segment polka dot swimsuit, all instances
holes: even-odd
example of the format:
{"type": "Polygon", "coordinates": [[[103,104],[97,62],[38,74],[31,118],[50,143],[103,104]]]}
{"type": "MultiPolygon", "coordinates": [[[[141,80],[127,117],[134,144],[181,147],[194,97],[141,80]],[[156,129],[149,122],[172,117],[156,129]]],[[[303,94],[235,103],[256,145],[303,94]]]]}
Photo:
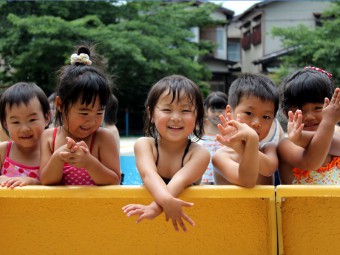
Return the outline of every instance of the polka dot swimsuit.
{"type": "Polygon", "coordinates": [[[8,142],[6,154],[5,159],[3,163],[3,165],[1,169],[1,175],[4,175],[8,177],[30,177],[39,180],[39,166],[26,166],[18,163],[14,161],[9,158],[9,154],[11,149],[12,144],[12,140],[8,142]]]}
{"type": "MultiPolygon", "coordinates": [[[[78,168],[66,163],[65,162],[63,169],[62,184],[65,185],[96,185],[95,183],[90,176],[85,168],[78,168]]],[[[55,128],[53,134],[53,152],[54,150],[55,141],[57,130],[59,129],[55,128]]],[[[92,152],[92,148],[96,133],[93,133],[90,148],[90,153],[92,152]]]]}

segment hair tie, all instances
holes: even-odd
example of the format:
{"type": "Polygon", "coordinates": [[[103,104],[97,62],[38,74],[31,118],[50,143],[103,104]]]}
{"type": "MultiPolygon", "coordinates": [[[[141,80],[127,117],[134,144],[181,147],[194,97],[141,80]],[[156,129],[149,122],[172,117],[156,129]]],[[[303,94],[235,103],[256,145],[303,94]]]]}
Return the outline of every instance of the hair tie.
{"type": "Polygon", "coordinates": [[[308,67],[304,67],[304,69],[309,69],[317,71],[325,74],[332,80],[332,74],[322,69],[317,67],[310,66],[308,67]]]}
{"type": "Polygon", "coordinates": [[[72,54],[70,60],[70,61],[72,65],[76,63],[81,63],[87,65],[91,65],[92,63],[92,61],[90,59],[88,54],[82,53],[81,54],[77,55],[79,54],[72,54]]]}

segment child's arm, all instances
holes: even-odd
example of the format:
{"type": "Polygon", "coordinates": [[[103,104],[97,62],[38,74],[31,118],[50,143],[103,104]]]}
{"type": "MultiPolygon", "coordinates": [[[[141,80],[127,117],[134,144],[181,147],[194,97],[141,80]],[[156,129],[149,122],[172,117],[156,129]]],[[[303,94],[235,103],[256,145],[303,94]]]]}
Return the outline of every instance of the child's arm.
{"type": "Polygon", "coordinates": [[[53,129],[48,129],[43,131],[41,139],[40,158],[40,180],[42,184],[47,185],[55,185],[61,183],[63,171],[64,161],[61,159],[60,154],[61,151],[66,150],[66,144],[53,152],[52,151],[52,147],[51,145],[52,141],[53,129]]]}
{"type": "MultiPolygon", "coordinates": [[[[148,206],[152,208],[151,212],[161,213],[160,207],[164,209],[168,219],[170,217],[176,230],[178,230],[178,223],[185,232],[186,230],[182,218],[193,225],[193,221],[182,211],[182,206],[192,206],[192,204],[184,201],[177,198],[185,188],[199,178],[204,172],[209,162],[210,154],[207,150],[200,146],[196,145],[196,153],[192,153],[192,157],[181,170],[174,175],[168,186],[164,182],[158,174],[153,155],[153,150],[150,138],[140,138],[135,144],[134,148],[135,148],[136,161],[137,167],[144,182],[146,187],[156,200],[148,206]],[[199,165],[196,166],[198,157],[200,157],[199,165]],[[160,206],[158,210],[156,206],[160,206]],[[194,170],[192,168],[194,164],[194,170]]],[[[125,213],[129,213],[126,207],[123,209],[125,213]]],[[[137,212],[129,215],[141,214],[137,212]]],[[[144,213],[144,215],[148,215],[143,211],[138,211],[144,213]]],[[[146,219],[150,217],[145,216],[146,219]]]]}
{"type": "Polygon", "coordinates": [[[217,141],[230,148],[224,148],[216,152],[212,159],[212,162],[215,168],[217,168],[220,174],[231,183],[246,187],[251,187],[255,186],[258,177],[259,169],[259,139],[257,133],[252,128],[247,125],[234,120],[227,121],[221,117],[222,124],[217,125],[222,135],[217,135],[217,141]],[[229,131],[231,126],[237,129],[237,132],[230,135],[229,131]],[[244,146],[240,146],[241,143],[244,146]]]}
{"type": "Polygon", "coordinates": [[[81,168],[85,168],[93,180],[97,185],[116,185],[120,183],[120,169],[119,154],[117,146],[114,141],[115,141],[113,134],[109,130],[105,129],[98,129],[96,136],[96,141],[99,145],[98,152],[98,158],[92,155],[89,151],[85,142],[78,142],[74,147],[70,147],[72,151],[67,151],[61,152],[61,156],[64,161],[76,167],[81,168]]]}
{"type": "Polygon", "coordinates": [[[259,151],[259,173],[264,176],[268,177],[273,175],[278,168],[279,160],[278,162],[277,148],[276,144],[275,144],[271,142],[270,143],[266,143],[264,147],[259,151]]]}

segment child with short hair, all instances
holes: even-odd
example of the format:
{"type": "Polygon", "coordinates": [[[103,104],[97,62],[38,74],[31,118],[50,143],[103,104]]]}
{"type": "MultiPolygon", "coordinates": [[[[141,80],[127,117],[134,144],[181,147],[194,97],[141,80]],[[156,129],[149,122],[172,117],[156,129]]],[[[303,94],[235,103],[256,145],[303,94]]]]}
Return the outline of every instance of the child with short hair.
{"type": "Polygon", "coordinates": [[[279,143],[278,150],[280,161],[279,170],[283,184],[340,184],[340,173],[339,169],[340,159],[340,140],[339,133],[334,132],[335,126],[340,120],[340,89],[336,88],[334,92],[334,86],[331,74],[319,68],[313,67],[306,67],[306,68],[298,70],[289,75],[282,83],[283,96],[281,108],[288,118],[288,123],[287,127],[288,137],[284,139],[279,143]]]}
{"type": "Polygon", "coordinates": [[[218,125],[221,134],[217,136],[217,140],[225,146],[216,152],[212,159],[214,167],[215,180],[216,184],[234,184],[246,187],[252,187],[258,184],[273,184],[273,175],[278,166],[278,161],[275,143],[271,142],[267,143],[260,147],[259,142],[266,137],[271,127],[277,111],[279,102],[279,94],[274,84],[268,77],[258,74],[245,74],[233,82],[229,90],[228,105],[226,108],[226,117],[219,115],[222,123],[218,125]]]}
{"type": "MultiPolygon", "coordinates": [[[[204,102],[205,116],[206,117],[204,125],[204,130],[205,134],[199,142],[197,142],[209,150],[211,158],[217,150],[223,146],[216,140],[216,136],[219,132],[217,125],[221,123],[220,118],[219,120],[219,115],[224,114],[225,109],[228,103],[228,96],[223,92],[219,91],[215,91],[210,93],[206,98],[204,102]]],[[[211,160],[205,172],[202,177],[201,184],[206,185],[211,185],[215,184],[212,161],[211,160]]]]}
{"type": "Polygon", "coordinates": [[[12,140],[0,143],[0,150],[1,172],[0,181],[2,187],[16,188],[17,186],[34,185],[40,184],[39,178],[40,144],[41,134],[48,125],[50,121],[50,109],[47,97],[41,88],[32,83],[20,82],[8,88],[2,95],[0,101],[0,116],[1,126],[12,140]]]}
{"type": "Polygon", "coordinates": [[[164,211],[167,220],[171,219],[173,225],[176,231],[180,227],[185,231],[187,230],[184,221],[194,226],[193,220],[183,211],[183,207],[190,207],[194,204],[176,198],[183,192],[185,188],[191,185],[200,179],[206,169],[210,159],[210,155],[209,151],[197,143],[192,141],[190,137],[192,135],[200,139],[204,133],[203,127],[204,117],[204,112],[202,96],[197,85],[186,77],[178,75],[173,75],[164,78],[157,82],[150,90],[145,105],[146,113],[144,125],[147,137],[138,138],[134,146],[137,168],[146,187],[154,198],[154,202],[147,206],[135,204],[124,206],[123,210],[128,216],[139,215],[137,222],[139,222],[145,218],[152,219],[156,217],[164,211]]]}
{"type": "Polygon", "coordinates": [[[101,185],[120,184],[120,169],[119,154],[113,133],[108,130],[100,127],[102,123],[106,106],[110,100],[111,90],[107,77],[99,68],[92,66],[93,55],[89,47],[84,46],[80,46],[75,54],[71,55],[71,65],[67,65],[61,68],[58,77],[56,95],[56,110],[55,123],[58,127],[49,129],[43,132],[42,138],[40,171],[42,184],[49,185],[63,184],[64,185],[101,185]]]}

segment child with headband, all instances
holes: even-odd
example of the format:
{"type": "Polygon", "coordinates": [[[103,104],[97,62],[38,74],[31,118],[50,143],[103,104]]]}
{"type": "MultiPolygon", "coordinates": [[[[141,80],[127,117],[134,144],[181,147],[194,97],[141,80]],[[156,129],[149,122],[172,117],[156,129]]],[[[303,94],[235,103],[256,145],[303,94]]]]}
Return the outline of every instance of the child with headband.
{"type": "Polygon", "coordinates": [[[319,68],[311,67],[296,71],[287,77],[283,82],[282,110],[288,118],[288,124],[287,128],[288,136],[279,143],[278,150],[280,161],[279,169],[281,178],[283,184],[340,184],[340,172],[339,168],[340,158],[340,143],[339,134],[334,132],[335,125],[340,121],[340,89],[334,87],[331,74],[319,68]]]}
{"type": "Polygon", "coordinates": [[[33,185],[40,184],[39,177],[40,146],[41,134],[50,122],[50,109],[47,97],[41,88],[32,83],[20,82],[8,88],[2,95],[0,101],[0,114],[1,126],[12,140],[0,143],[0,155],[1,171],[0,182],[2,187],[6,187],[13,188],[18,186],[33,185]]]}
{"type": "Polygon", "coordinates": [[[91,65],[92,63],[91,51],[88,47],[80,46],[76,54],[71,55],[71,65],[67,65],[61,68],[58,77],[55,104],[56,108],[55,123],[57,127],[44,131],[42,137],[40,170],[41,180],[42,184],[51,185],[107,185],[120,183],[120,169],[119,154],[114,136],[109,130],[101,127],[103,120],[105,109],[110,101],[111,90],[108,79],[100,69],[91,65]]]}

